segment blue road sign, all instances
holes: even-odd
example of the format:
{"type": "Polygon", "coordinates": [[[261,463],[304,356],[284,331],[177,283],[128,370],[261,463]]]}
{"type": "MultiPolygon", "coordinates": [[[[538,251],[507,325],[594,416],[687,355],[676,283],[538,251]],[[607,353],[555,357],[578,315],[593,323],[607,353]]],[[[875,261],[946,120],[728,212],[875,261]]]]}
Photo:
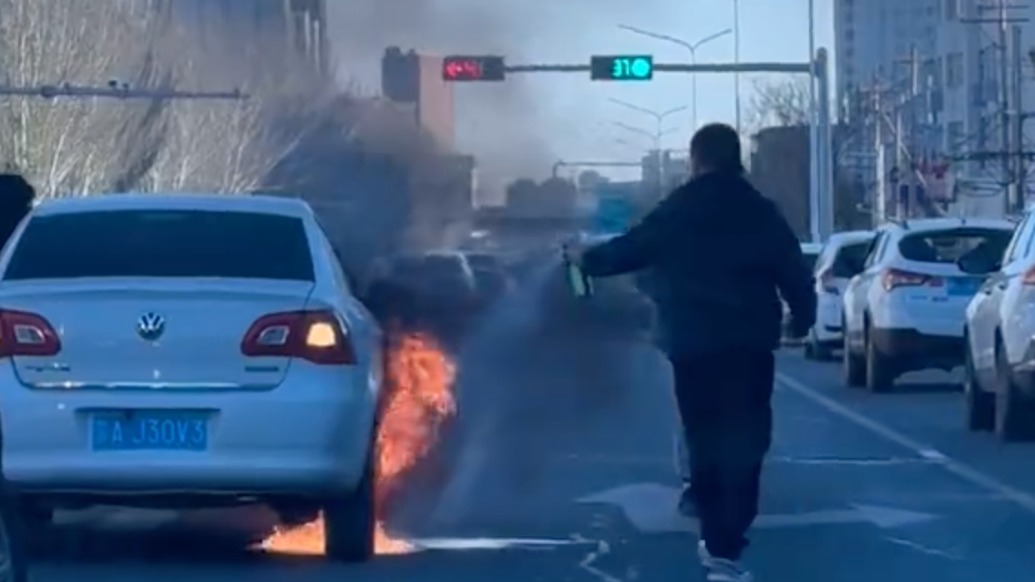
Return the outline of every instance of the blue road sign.
{"type": "Polygon", "coordinates": [[[610,195],[612,196],[602,196],[598,199],[594,223],[594,231],[601,233],[611,233],[622,232],[631,227],[635,212],[633,205],[627,197],[610,195]]]}

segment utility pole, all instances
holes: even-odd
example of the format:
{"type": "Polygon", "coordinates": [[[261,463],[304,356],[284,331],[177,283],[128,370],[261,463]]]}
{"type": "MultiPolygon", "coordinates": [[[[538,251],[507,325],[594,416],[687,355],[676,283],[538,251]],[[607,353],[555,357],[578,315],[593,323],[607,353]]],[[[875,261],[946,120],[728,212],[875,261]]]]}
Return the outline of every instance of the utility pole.
{"type": "Polygon", "coordinates": [[[1024,153],[1024,130],[1026,115],[1023,109],[1024,105],[1023,95],[1024,91],[1023,56],[1025,52],[1022,46],[1022,28],[1018,25],[1013,25],[1012,30],[1012,84],[1013,94],[1012,122],[1013,136],[1012,153],[1016,153],[1015,162],[1015,178],[1016,198],[1011,210],[1016,213],[1024,210],[1027,196],[1027,165],[1024,153]]]}
{"type": "MultiPolygon", "coordinates": [[[[1024,193],[1019,189],[1017,167],[1013,162],[1018,156],[1023,144],[1012,144],[1016,132],[1013,128],[1012,118],[1021,116],[1021,102],[1016,103],[1016,115],[1011,112],[1011,102],[1016,95],[1017,88],[1011,91],[1011,83],[1014,79],[1011,70],[1011,51],[1010,25],[1028,22],[1027,18],[1010,17],[1009,10],[1027,10],[1028,5],[1009,4],[1006,0],[997,0],[993,5],[977,5],[978,12],[994,12],[996,16],[961,19],[961,22],[976,24],[995,24],[998,32],[997,47],[1000,53],[998,74],[999,80],[998,104],[1000,123],[1000,140],[999,157],[1002,169],[1004,192],[1004,213],[1008,215],[1016,213],[1023,208],[1024,193]]],[[[1012,58],[1017,61],[1022,56],[1018,54],[1013,54],[1012,58]]]]}
{"type": "Polygon", "coordinates": [[[915,43],[910,46],[909,57],[897,61],[908,66],[908,88],[896,113],[895,131],[897,164],[901,175],[902,169],[908,167],[908,178],[906,182],[906,196],[900,198],[899,206],[905,203],[905,208],[899,210],[898,219],[910,219],[920,205],[918,190],[921,180],[919,176],[920,169],[919,160],[919,138],[921,131],[920,114],[920,91],[919,76],[920,56],[915,43]],[[909,123],[903,123],[903,111],[908,107],[909,123]],[[908,126],[909,140],[905,140],[905,130],[908,126]]]}
{"type": "Polygon", "coordinates": [[[887,220],[887,193],[886,189],[887,173],[885,161],[884,132],[883,133],[884,116],[881,93],[875,81],[870,89],[870,96],[872,100],[872,108],[874,128],[875,175],[874,211],[872,216],[874,229],[878,227],[887,220]]]}

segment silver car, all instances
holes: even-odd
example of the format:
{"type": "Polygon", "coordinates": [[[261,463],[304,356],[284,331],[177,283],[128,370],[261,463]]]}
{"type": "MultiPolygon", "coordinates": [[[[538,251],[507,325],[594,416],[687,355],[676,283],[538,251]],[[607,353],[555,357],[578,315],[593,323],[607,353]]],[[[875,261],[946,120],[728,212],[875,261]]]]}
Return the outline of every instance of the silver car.
{"type": "Polygon", "coordinates": [[[3,474],[41,521],[55,509],[98,504],[187,507],[265,501],[287,515],[324,511],[328,556],[343,561],[363,561],[373,555],[375,430],[383,375],[381,330],[353,294],[333,251],[308,206],[299,200],[258,196],[172,195],[120,195],[50,201],[35,208],[0,256],[0,411],[3,425],[3,474]]]}

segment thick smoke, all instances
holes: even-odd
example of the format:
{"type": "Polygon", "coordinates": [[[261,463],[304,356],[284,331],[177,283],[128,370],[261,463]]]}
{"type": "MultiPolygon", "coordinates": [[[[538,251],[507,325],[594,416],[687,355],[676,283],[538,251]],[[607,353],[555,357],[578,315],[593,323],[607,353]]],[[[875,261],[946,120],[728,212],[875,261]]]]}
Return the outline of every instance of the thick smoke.
{"type": "MultiPolygon", "coordinates": [[[[513,61],[521,60],[529,42],[544,33],[528,15],[535,12],[527,3],[469,0],[351,0],[328,2],[328,28],[341,74],[370,89],[379,88],[379,60],[385,47],[392,45],[434,54],[503,54],[513,61]]],[[[557,132],[557,121],[538,107],[526,79],[513,78],[504,83],[457,87],[457,115],[459,147],[479,157],[480,179],[488,186],[501,179],[542,175],[557,157],[551,149],[548,136],[557,132]]]]}

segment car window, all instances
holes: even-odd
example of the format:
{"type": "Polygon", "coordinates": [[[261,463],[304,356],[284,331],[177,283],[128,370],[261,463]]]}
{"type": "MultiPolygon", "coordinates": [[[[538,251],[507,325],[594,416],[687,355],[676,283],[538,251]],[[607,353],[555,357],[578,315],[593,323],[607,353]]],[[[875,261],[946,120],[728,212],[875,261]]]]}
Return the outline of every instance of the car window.
{"type": "Polygon", "coordinates": [[[264,213],[187,210],[121,210],[84,212],[33,217],[17,242],[4,276],[5,281],[20,280],[95,277],[207,277],[311,281],[315,280],[313,261],[304,224],[300,218],[264,213]]]}
{"type": "Polygon", "coordinates": [[[1034,242],[1035,244],[1035,221],[1026,221],[1032,224],[1025,225],[1024,231],[1021,234],[1018,245],[1023,247],[1023,253],[1019,253],[1016,258],[1029,257],[1031,256],[1034,242]]]}
{"type": "Polygon", "coordinates": [[[847,244],[841,247],[838,251],[835,261],[844,261],[848,264],[858,265],[863,263],[870,246],[870,241],[847,244]]]}
{"type": "Polygon", "coordinates": [[[495,295],[501,293],[507,289],[507,278],[505,274],[497,269],[475,268],[473,272],[476,287],[480,293],[495,295]]]}
{"type": "Polygon", "coordinates": [[[949,264],[956,263],[960,257],[978,247],[986,247],[995,255],[1000,255],[1009,243],[1012,233],[1008,230],[980,228],[957,228],[911,234],[903,237],[898,246],[902,257],[910,261],[949,264]]]}

